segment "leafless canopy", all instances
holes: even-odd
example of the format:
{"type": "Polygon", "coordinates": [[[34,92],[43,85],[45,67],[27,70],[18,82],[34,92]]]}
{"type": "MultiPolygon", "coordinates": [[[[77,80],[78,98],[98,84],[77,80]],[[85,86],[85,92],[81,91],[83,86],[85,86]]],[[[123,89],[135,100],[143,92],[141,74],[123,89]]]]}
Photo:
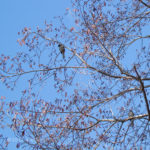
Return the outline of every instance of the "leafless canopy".
{"type": "Polygon", "coordinates": [[[66,15],[71,16],[74,20],[72,27],[66,23],[64,18],[59,16],[60,26],[45,22],[45,28],[35,30],[25,27],[22,33],[23,37],[18,41],[20,45],[25,46],[26,51],[18,53],[14,58],[2,55],[0,61],[0,75],[3,82],[8,88],[14,89],[18,82],[23,82],[26,87],[24,87],[20,100],[15,102],[10,102],[6,114],[11,120],[11,128],[15,131],[15,135],[23,141],[19,144],[23,147],[29,147],[34,149],[49,150],[79,150],[88,149],[92,150],[107,149],[122,149],[139,148],[143,149],[150,146],[150,122],[150,110],[149,106],[150,100],[149,96],[150,80],[150,45],[149,41],[150,37],[150,1],[146,0],[73,0],[72,5],[73,9],[67,9],[66,15]],[[58,48],[59,43],[63,44],[65,48],[65,59],[63,59],[58,48]],[[133,117],[127,115],[131,109],[135,113],[133,117]],[[134,126],[131,126],[131,120],[134,121],[134,126]]]}

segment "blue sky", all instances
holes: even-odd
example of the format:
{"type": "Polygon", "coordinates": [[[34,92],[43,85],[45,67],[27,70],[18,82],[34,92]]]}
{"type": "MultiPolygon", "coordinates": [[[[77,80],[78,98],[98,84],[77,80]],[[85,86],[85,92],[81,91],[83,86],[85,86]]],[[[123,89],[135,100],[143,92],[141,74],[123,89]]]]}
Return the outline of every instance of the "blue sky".
{"type": "MultiPolygon", "coordinates": [[[[21,48],[17,42],[18,37],[19,39],[18,32],[20,31],[25,27],[30,27],[33,29],[37,27],[38,26],[42,27],[44,24],[45,20],[48,22],[52,20],[54,16],[61,16],[65,13],[65,9],[69,7],[70,7],[70,5],[69,0],[17,0],[1,0],[0,3],[0,55],[3,54],[13,56],[19,51],[23,49],[21,48]]],[[[0,83],[0,89],[1,91],[0,96],[5,95],[7,100],[9,99],[11,100],[15,99],[15,101],[18,97],[18,93],[10,91],[7,89],[0,83]]],[[[14,150],[18,149],[16,148],[17,140],[14,135],[7,130],[2,131],[4,132],[5,136],[8,136],[12,142],[9,147],[9,149],[14,150]]]]}
{"type": "MultiPolygon", "coordinates": [[[[0,55],[3,54],[13,56],[19,51],[25,50],[22,46],[21,48],[17,42],[18,37],[19,39],[18,32],[20,31],[25,27],[30,27],[34,30],[38,26],[42,27],[44,24],[45,20],[48,22],[54,19],[53,18],[53,17],[58,16],[62,16],[65,12],[66,8],[70,7],[70,1],[68,0],[16,0],[0,0],[0,55]]],[[[18,87],[16,87],[15,91],[10,91],[3,86],[0,81],[0,96],[6,96],[7,101],[11,100],[15,100],[19,99],[19,92],[21,84],[18,84],[18,87]]],[[[16,150],[17,139],[13,134],[8,131],[10,130],[5,130],[3,131],[4,135],[9,137],[11,143],[9,147],[9,149],[14,150],[16,150]]],[[[128,52],[129,55],[128,60],[125,65],[127,65],[134,60],[135,55],[134,55],[132,50],[132,54],[128,52]]],[[[71,25],[72,21],[72,20],[71,16],[67,16],[67,21],[68,25],[71,25]]],[[[138,44],[137,47],[139,46],[138,44]]],[[[1,129],[0,132],[1,134],[1,129]]]]}
{"type": "Polygon", "coordinates": [[[5,1],[0,1],[0,38],[1,42],[0,47],[0,53],[14,54],[17,50],[18,52],[19,47],[16,41],[17,41],[18,37],[17,33],[27,26],[27,27],[36,28],[34,27],[39,26],[41,27],[44,23],[45,20],[49,21],[53,19],[54,16],[63,15],[65,11],[65,9],[69,7],[69,1],[67,0],[43,0],[45,1],[39,0],[25,0],[27,1],[19,0],[3,0],[5,1]]]}

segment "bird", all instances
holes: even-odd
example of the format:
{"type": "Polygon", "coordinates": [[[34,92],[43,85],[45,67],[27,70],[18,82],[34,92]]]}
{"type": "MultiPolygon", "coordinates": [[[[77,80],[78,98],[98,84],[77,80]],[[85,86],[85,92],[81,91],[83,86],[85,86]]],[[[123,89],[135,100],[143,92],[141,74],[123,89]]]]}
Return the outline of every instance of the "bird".
{"type": "Polygon", "coordinates": [[[64,60],[65,56],[65,46],[61,43],[58,44],[58,46],[61,54],[62,54],[64,60]]]}
{"type": "MultiPolygon", "coordinates": [[[[129,118],[132,117],[134,117],[134,114],[132,110],[130,110],[128,114],[129,118]]],[[[132,118],[131,122],[131,126],[134,127],[134,120],[132,118]]]]}

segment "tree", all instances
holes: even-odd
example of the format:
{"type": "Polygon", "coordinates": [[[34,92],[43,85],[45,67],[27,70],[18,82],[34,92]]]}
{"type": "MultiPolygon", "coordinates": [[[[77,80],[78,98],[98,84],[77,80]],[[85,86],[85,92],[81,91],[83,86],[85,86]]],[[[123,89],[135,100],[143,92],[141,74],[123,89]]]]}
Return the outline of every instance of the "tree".
{"type": "Polygon", "coordinates": [[[45,29],[37,28],[36,32],[26,27],[22,31],[23,38],[17,42],[21,45],[26,46],[27,51],[18,53],[14,58],[2,55],[0,61],[0,69],[1,79],[6,86],[13,89],[19,80],[23,79],[23,81],[29,85],[24,88],[20,101],[12,102],[8,104],[9,117],[12,118],[11,127],[18,138],[24,141],[16,146],[28,147],[32,149],[52,150],[91,149],[121,149],[138,148],[145,149],[149,147],[150,132],[149,128],[150,114],[149,106],[150,70],[150,54],[149,50],[150,46],[149,41],[150,35],[149,31],[150,7],[150,1],[134,0],[129,1],[125,0],[114,1],[108,0],[102,1],[90,0],[75,0],[72,2],[73,10],[66,9],[69,11],[73,11],[75,15],[74,17],[75,25],[69,29],[61,17],[59,18],[60,22],[60,26],[56,26],[51,23],[45,22],[45,29]],[[62,43],[65,49],[65,59],[63,59],[58,48],[59,43],[62,43]],[[51,89],[52,85],[58,94],[56,98],[52,100],[52,93],[47,89],[51,89]],[[39,92],[45,83],[46,91],[49,95],[43,95],[39,92]],[[128,115],[131,109],[134,114],[128,115]]]}

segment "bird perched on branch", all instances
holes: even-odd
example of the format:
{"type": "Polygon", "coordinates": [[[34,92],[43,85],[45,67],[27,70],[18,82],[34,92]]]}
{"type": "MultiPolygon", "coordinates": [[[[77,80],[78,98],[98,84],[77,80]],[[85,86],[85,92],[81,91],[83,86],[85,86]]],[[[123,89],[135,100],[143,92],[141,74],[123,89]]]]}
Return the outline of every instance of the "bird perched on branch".
{"type": "MultiPolygon", "coordinates": [[[[130,110],[128,114],[129,118],[132,117],[134,117],[134,114],[132,110],[130,110]]],[[[134,120],[131,120],[131,126],[134,127],[134,120]]]]}
{"type": "Polygon", "coordinates": [[[62,54],[64,60],[65,56],[65,46],[61,43],[58,44],[58,46],[61,54],[62,54]]]}

